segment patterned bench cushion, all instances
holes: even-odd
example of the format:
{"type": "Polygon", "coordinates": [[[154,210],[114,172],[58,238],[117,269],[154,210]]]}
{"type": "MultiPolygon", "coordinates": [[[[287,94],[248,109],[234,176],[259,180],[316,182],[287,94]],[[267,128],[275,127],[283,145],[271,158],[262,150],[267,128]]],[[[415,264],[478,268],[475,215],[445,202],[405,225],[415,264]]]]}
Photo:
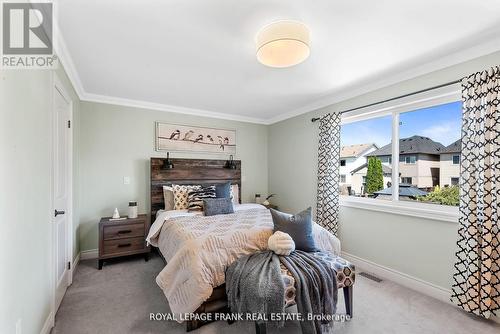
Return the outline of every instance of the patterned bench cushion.
{"type": "MultiPolygon", "coordinates": [[[[337,279],[338,289],[354,285],[355,279],[355,266],[342,258],[325,252],[318,252],[313,254],[329,263],[336,273],[337,279]]],[[[285,285],[285,307],[291,306],[295,304],[295,297],[296,293],[295,284],[295,280],[291,273],[281,263],[281,275],[285,285]]]]}

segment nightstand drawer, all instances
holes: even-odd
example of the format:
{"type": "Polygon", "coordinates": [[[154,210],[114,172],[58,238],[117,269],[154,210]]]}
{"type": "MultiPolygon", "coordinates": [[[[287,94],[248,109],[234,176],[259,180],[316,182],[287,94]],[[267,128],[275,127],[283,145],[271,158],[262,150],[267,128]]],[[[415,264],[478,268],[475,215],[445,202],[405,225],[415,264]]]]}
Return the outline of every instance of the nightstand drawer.
{"type": "Polygon", "coordinates": [[[104,256],[114,254],[125,253],[133,251],[137,251],[145,249],[145,241],[144,237],[139,237],[137,238],[131,238],[121,239],[107,240],[103,242],[103,251],[102,255],[104,256]]]}
{"type": "Polygon", "coordinates": [[[113,225],[104,226],[103,231],[103,236],[104,240],[108,240],[125,238],[144,237],[144,223],[139,223],[137,224],[131,224],[112,226],[113,225]]]}

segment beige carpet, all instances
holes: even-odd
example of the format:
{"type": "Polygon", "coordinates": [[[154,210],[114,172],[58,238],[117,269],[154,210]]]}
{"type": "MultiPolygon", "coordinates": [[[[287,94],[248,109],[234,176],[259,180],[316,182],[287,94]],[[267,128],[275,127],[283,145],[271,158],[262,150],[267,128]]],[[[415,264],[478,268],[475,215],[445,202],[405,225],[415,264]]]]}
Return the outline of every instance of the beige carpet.
{"type": "MultiPolygon", "coordinates": [[[[127,260],[120,260],[104,266],[102,271],[97,271],[97,261],[82,261],[79,265],[72,285],[68,290],[56,317],[56,324],[51,333],[55,334],[87,334],[160,333],[185,333],[185,325],[167,321],[149,321],[150,312],[169,312],[168,304],[162,292],[155,282],[156,275],[164,267],[160,257],[154,256],[148,263],[141,258],[134,258],[127,260]]],[[[388,281],[377,283],[358,275],[354,291],[354,319],[349,322],[335,324],[334,333],[357,333],[361,334],[374,333],[388,334],[419,333],[444,333],[465,334],[476,333],[487,334],[500,333],[500,325],[467,314],[451,306],[388,281]]],[[[215,322],[190,333],[254,333],[254,323],[239,322],[229,325],[225,322],[215,322]]],[[[299,323],[289,322],[282,330],[269,330],[268,333],[300,333],[299,323]]],[[[344,313],[343,297],[340,291],[339,296],[339,312],[344,313]]]]}

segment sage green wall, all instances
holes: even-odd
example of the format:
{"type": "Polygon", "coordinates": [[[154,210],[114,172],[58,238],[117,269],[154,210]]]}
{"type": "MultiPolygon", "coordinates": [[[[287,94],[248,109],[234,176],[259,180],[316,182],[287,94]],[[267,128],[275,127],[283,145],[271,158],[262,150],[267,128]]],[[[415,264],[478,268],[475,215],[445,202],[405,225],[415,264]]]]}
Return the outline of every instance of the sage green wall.
{"type": "MultiPolygon", "coordinates": [[[[255,193],[266,194],[268,184],[267,175],[268,171],[267,158],[267,126],[247,123],[158,111],[89,102],[81,102],[82,109],[79,127],[80,135],[80,177],[81,187],[80,192],[81,200],[80,223],[80,246],[82,251],[97,249],[98,237],[97,224],[101,216],[110,216],[115,206],[125,215],[129,200],[138,200],[139,212],[145,213],[150,211],[149,188],[150,178],[149,158],[166,156],[164,152],[156,152],[154,143],[155,131],[155,121],[219,128],[236,129],[237,152],[235,158],[242,160],[242,201],[252,201],[255,193]],[[130,176],[130,185],[124,185],[123,176],[130,176]]],[[[229,155],[172,152],[171,157],[178,158],[212,158],[227,159],[229,155]]]]}
{"type": "MultiPolygon", "coordinates": [[[[352,208],[342,207],[340,215],[341,231],[340,235],[343,251],[449,289],[451,282],[457,225],[453,223],[448,223],[352,208]]],[[[283,210],[295,212],[310,206],[315,207],[316,187],[317,147],[318,125],[311,123],[310,118],[330,112],[343,110],[422,89],[457,79],[500,63],[500,51],[493,54],[422,76],[305,114],[272,125],[268,127],[269,139],[269,192],[278,194],[274,202],[283,210]]]]}
{"type": "MultiPolygon", "coordinates": [[[[52,229],[51,200],[50,196],[52,165],[51,157],[52,101],[52,76],[55,71],[41,70],[1,70],[0,75],[0,181],[2,189],[0,193],[0,276],[0,333],[14,333],[17,320],[21,319],[23,333],[39,333],[50,312],[51,298],[51,271],[52,229]]],[[[79,102],[62,68],[56,71],[74,100],[75,114],[78,114],[79,102]]],[[[78,244],[75,244],[74,255],[78,252],[78,244]]],[[[75,198],[76,209],[78,200],[75,198]]]]}

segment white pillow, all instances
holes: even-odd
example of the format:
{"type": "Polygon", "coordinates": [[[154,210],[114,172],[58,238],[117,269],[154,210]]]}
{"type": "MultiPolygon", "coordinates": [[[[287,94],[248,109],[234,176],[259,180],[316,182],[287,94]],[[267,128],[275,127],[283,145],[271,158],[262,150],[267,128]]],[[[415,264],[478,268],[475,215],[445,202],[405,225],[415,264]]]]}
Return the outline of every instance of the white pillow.
{"type": "Polygon", "coordinates": [[[164,206],[164,210],[174,210],[175,203],[174,202],[174,197],[173,188],[170,186],[163,186],[164,206]]]}
{"type": "Polygon", "coordinates": [[[290,255],[291,252],[295,250],[295,244],[293,240],[289,234],[277,230],[274,234],[269,237],[268,242],[268,248],[278,255],[290,255]]]}
{"type": "Polygon", "coordinates": [[[239,186],[236,184],[232,185],[231,186],[230,195],[233,204],[239,204],[239,186]]]}

